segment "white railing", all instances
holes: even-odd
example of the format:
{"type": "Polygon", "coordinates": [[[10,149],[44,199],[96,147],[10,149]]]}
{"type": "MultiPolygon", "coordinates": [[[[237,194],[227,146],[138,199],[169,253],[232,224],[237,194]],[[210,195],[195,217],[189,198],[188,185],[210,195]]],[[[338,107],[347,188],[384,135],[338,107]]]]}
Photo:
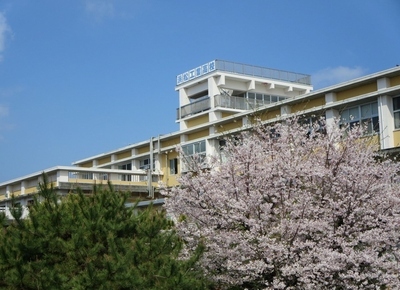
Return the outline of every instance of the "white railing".
{"type": "Polygon", "coordinates": [[[219,107],[226,108],[241,110],[251,110],[286,99],[287,97],[271,95],[268,95],[268,98],[264,98],[260,100],[258,99],[253,99],[235,96],[223,95],[215,95],[215,107],[219,107]]]}
{"type": "Polygon", "coordinates": [[[177,120],[184,118],[184,117],[199,113],[210,109],[210,97],[207,97],[200,100],[183,106],[177,109],[177,120]]]}

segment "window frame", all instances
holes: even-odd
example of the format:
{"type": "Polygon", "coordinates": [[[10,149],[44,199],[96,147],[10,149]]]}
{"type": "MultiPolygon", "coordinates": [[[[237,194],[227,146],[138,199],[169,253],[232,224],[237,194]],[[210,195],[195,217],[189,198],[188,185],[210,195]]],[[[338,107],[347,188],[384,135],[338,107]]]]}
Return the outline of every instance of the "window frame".
{"type": "Polygon", "coordinates": [[[194,166],[194,163],[198,163],[202,164],[205,162],[206,158],[206,152],[207,148],[206,141],[205,139],[200,141],[187,144],[181,146],[182,152],[181,157],[180,155],[181,163],[181,171],[184,172],[190,171],[190,168],[194,166]]]}
{"type": "Polygon", "coordinates": [[[378,101],[370,102],[349,107],[340,111],[340,127],[349,125],[349,129],[353,128],[356,125],[362,124],[367,126],[366,130],[363,135],[374,135],[380,133],[380,124],[378,108],[378,101]],[[370,106],[368,114],[363,113],[363,110],[366,106],[370,106]],[[344,115],[350,119],[348,120],[344,119],[344,115]],[[349,112],[358,114],[355,116],[349,112]],[[347,111],[347,115],[343,113],[347,111]],[[354,117],[351,119],[349,118],[354,117]]]}
{"type": "Polygon", "coordinates": [[[169,159],[169,171],[170,175],[174,175],[178,174],[178,158],[172,158],[174,159],[169,159]]]}
{"type": "Polygon", "coordinates": [[[396,130],[400,129],[400,95],[399,95],[392,98],[393,111],[393,115],[394,129],[396,130]],[[395,105],[398,105],[398,108],[395,108],[395,105]],[[397,122],[396,120],[397,118],[397,122]],[[399,104],[396,104],[397,103],[399,104]]]}

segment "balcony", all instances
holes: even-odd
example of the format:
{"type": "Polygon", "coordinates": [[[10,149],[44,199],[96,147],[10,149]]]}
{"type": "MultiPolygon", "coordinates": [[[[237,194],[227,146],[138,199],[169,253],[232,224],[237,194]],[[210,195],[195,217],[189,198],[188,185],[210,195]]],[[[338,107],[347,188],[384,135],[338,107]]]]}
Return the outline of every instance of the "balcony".
{"type": "MultiPolygon", "coordinates": [[[[63,195],[68,193],[75,188],[80,188],[85,193],[92,193],[94,185],[106,185],[110,181],[115,191],[130,192],[131,194],[127,201],[130,203],[134,203],[139,200],[145,200],[139,202],[138,206],[147,206],[151,201],[160,205],[163,201],[158,189],[158,181],[163,176],[162,172],[150,172],[147,170],[123,170],[61,166],[48,169],[44,171],[48,179],[48,185],[53,187],[59,194],[63,195]]],[[[27,216],[29,212],[29,206],[34,200],[34,195],[38,193],[39,189],[39,184],[42,179],[42,172],[36,172],[36,173],[4,183],[0,183],[0,213],[4,213],[9,220],[13,219],[10,209],[17,204],[21,205],[23,212],[23,217],[27,216]]]]}
{"type": "Polygon", "coordinates": [[[287,98],[282,96],[268,95],[264,95],[260,94],[260,98],[247,98],[236,96],[223,95],[219,95],[215,96],[215,107],[227,108],[231,109],[240,110],[253,110],[263,106],[281,101],[287,98]]]}
{"type": "MultiPolygon", "coordinates": [[[[127,191],[137,193],[148,193],[148,186],[158,187],[158,182],[164,173],[160,172],[151,172],[144,170],[122,170],[63,166],[59,166],[44,170],[50,184],[57,190],[64,192],[68,192],[73,188],[79,188],[83,190],[92,190],[94,185],[105,184],[111,182],[115,189],[122,191],[127,191]]],[[[38,172],[31,175],[0,184],[0,207],[3,201],[8,201],[13,195],[16,199],[27,197],[38,192],[38,187],[41,180],[42,172],[38,172]]]]}
{"type": "MultiPolygon", "coordinates": [[[[237,96],[221,95],[215,95],[214,100],[215,108],[224,108],[238,110],[242,111],[249,110],[253,110],[263,106],[281,101],[287,98],[287,97],[271,95],[259,95],[262,97],[258,98],[259,93],[252,98],[246,98],[237,96]]],[[[177,120],[203,112],[211,109],[210,97],[206,98],[193,103],[189,104],[177,109],[177,120]]]]}
{"type": "Polygon", "coordinates": [[[204,98],[202,98],[202,99],[181,107],[177,109],[177,120],[184,118],[191,115],[197,114],[204,111],[208,110],[211,108],[210,103],[210,97],[208,96],[204,98]]]}

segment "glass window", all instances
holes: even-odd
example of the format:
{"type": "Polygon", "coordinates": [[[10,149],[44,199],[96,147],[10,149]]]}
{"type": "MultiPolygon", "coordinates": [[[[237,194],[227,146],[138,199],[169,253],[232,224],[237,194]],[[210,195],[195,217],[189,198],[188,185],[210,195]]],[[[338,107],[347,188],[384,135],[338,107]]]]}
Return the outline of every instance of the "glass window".
{"type": "Polygon", "coordinates": [[[364,118],[370,115],[371,115],[372,111],[371,110],[371,105],[369,104],[365,105],[362,105],[361,108],[361,118],[364,118]]]}
{"type": "MultiPolygon", "coordinates": [[[[148,158],[140,160],[140,166],[139,168],[144,170],[149,169],[150,169],[150,158],[148,158]]],[[[155,169],[155,161],[153,158],[153,169],[155,169]]]]}
{"type": "Polygon", "coordinates": [[[355,108],[351,108],[349,109],[350,121],[353,120],[359,120],[360,116],[359,115],[359,107],[353,107],[355,108]]]}
{"type": "Polygon", "coordinates": [[[362,125],[366,126],[365,130],[365,134],[379,133],[379,124],[378,107],[377,102],[373,102],[375,103],[371,103],[353,107],[346,109],[341,112],[341,126],[348,124],[350,125],[350,128],[361,123],[362,125]]]}
{"type": "Polygon", "coordinates": [[[248,93],[248,99],[255,99],[255,93],[248,93]]]}
{"type": "Polygon", "coordinates": [[[178,172],[178,159],[176,158],[172,159],[170,159],[169,162],[170,174],[173,175],[177,174],[178,172]]]}
{"type": "Polygon", "coordinates": [[[182,146],[182,149],[185,155],[190,156],[196,154],[200,154],[205,153],[206,149],[205,140],[202,140],[202,141],[182,146]]]}
{"type": "Polygon", "coordinates": [[[127,164],[120,165],[119,168],[121,170],[132,170],[132,165],[131,163],[127,163],[127,164]]]}
{"type": "Polygon", "coordinates": [[[394,119],[394,123],[395,129],[400,129],[400,95],[399,97],[393,98],[393,105],[394,119]]]}
{"type": "Polygon", "coordinates": [[[182,150],[185,156],[183,156],[181,165],[182,167],[182,171],[188,171],[192,162],[203,163],[205,159],[206,155],[206,144],[205,140],[202,140],[202,141],[194,143],[189,144],[182,146],[182,150]]]}

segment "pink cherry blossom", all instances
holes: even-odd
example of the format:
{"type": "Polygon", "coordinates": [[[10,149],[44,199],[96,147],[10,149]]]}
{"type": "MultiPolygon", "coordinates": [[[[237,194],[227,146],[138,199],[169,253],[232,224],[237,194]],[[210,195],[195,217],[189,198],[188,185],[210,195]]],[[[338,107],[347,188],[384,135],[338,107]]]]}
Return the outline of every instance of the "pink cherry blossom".
{"type": "Polygon", "coordinates": [[[398,180],[399,164],[377,153],[376,137],[363,136],[363,128],[339,128],[337,123],[326,129],[316,124],[311,128],[300,125],[297,119],[290,119],[272,126],[257,124],[252,129],[231,137],[225,136],[226,145],[221,151],[221,156],[208,156],[208,170],[201,164],[191,163],[192,171],[181,175],[180,186],[166,191],[166,210],[175,216],[178,232],[186,242],[188,252],[193,251],[201,242],[207,247],[200,264],[221,289],[235,286],[252,289],[399,289],[400,229],[400,190],[398,180]]]}

